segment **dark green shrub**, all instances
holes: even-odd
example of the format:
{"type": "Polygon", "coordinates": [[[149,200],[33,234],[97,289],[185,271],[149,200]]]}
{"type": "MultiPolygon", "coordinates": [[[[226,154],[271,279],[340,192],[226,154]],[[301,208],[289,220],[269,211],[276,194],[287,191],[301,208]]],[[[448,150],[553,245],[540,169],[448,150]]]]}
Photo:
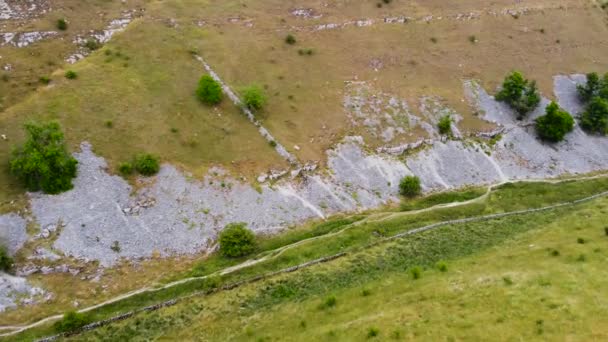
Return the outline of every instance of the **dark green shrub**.
{"type": "Polygon", "coordinates": [[[535,109],[541,101],[535,81],[528,81],[519,71],[515,71],[507,76],[504,81],[500,92],[495,96],[496,100],[505,102],[519,114],[518,119],[522,119],[525,115],[535,109]]]}
{"type": "Polygon", "coordinates": [[[362,292],[362,296],[366,297],[367,296],[371,295],[371,291],[368,289],[363,289],[362,292]]]}
{"type": "Polygon", "coordinates": [[[551,104],[546,107],[546,115],[536,118],[536,130],[541,138],[553,142],[558,142],[563,140],[566,134],[572,131],[574,127],[574,120],[569,113],[559,107],[557,103],[551,101],[551,104]]]}
{"type": "Polygon", "coordinates": [[[58,18],[56,25],[57,29],[63,31],[67,30],[68,26],[67,21],[65,19],[61,18],[59,20],[58,18]]]}
{"type": "Polygon", "coordinates": [[[75,311],[70,311],[65,313],[62,320],[58,321],[54,324],[54,327],[57,332],[69,332],[74,331],[90,323],[90,317],[83,313],[79,313],[75,311]]]}
{"type": "Polygon", "coordinates": [[[369,338],[373,338],[378,336],[379,334],[380,333],[378,328],[374,327],[370,327],[368,330],[367,337],[369,338]]]}
{"type": "Polygon", "coordinates": [[[577,85],[577,89],[579,97],[583,102],[587,102],[591,101],[594,97],[599,96],[599,93],[602,87],[602,81],[597,73],[593,72],[586,75],[586,80],[587,78],[586,84],[582,85],[577,85]]]}
{"type": "Polygon", "coordinates": [[[415,266],[410,268],[409,272],[412,278],[412,279],[416,280],[421,278],[422,274],[422,270],[419,266],[415,266]]]}
{"type": "Polygon", "coordinates": [[[504,276],[502,279],[504,284],[509,286],[513,284],[513,280],[508,276],[504,276]]]}
{"type": "Polygon", "coordinates": [[[43,191],[50,194],[55,194],[72,189],[72,180],[77,174],[77,161],[67,151],[64,141],[64,136],[57,121],[43,124],[29,123],[24,126],[28,137],[24,145],[13,150],[9,164],[11,173],[23,182],[29,191],[43,191]]]}
{"type": "Polygon", "coordinates": [[[92,51],[99,49],[102,45],[98,40],[91,38],[85,42],[84,46],[88,49],[92,51]]]}
{"type": "Polygon", "coordinates": [[[604,135],[608,134],[608,101],[600,97],[594,97],[588,105],[585,111],[581,114],[580,121],[581,127],[587,131],[593,133],[604,135]]]}
{"type": "Polygon", "coordinates": [[[9,271],[11,269],[13,264],[13,260],[8,253],[7,249],[3,246],[0,246],[0,270],[4,271],[5,272],[9,271]]]}
{"type": "Polygon", "coordinates": [[[441,118],[438,123],[438,127],[440,134],[444,135],[452,133],[451,132],[451,128],[452,120],[450,115],[446,115],[442,117],[441,118]]]}
{"type": "Polygon", "coordinates": [[[554,250],[551,251],[551,256],[559,256],[560,254],[559,250],[554,249],[554,250]]]}
{"type": "Polygon", "coordinates": [[[119,165],[118,169],[121,174],[125,176],[130,175],[133,173],[133,166],[131,163],[125,162],[119,165]]]}
{"type": "Polygon", "coordinates": [[[421,192],[421,188],[420,179],[415,176],[405,176],[400,182],[399,186],[401,195],[407,197],[414,197],[418,196],[421,192]]]}
{"type": "Polygon", "coordinates": [[[218,104],[222,101],[223,95],[221,85],[214,79],[208,75],[203,75],[199,81],[198,86],[196,90],[196,94],[199,100],[205,104],[214,105],[218,104]]]}
{"type": "Polygon", "coordinates": [[[285,39],[285,42],[290,45],[293,45],[297,42],[295,37],[291,34],[288,34],[285,39]]]}
{"type": "Polygon", "coordinates": [[[75,71],[69,70],[63,75],[68,79],[76,79],[77,77],[77,73],[75,71]]]}
{"type": "Polygon", "coordinates": [[[475,35],[472,35],[468,37],[469,42],[475,44],[477,41],[477,39],[475,35]]]}
{"type": "Polygon", "coordinates": [[[586,242],[584,238],[579,238],[581,237],[577,238],[577,243],[580,244],[585,244],[586,242]]]}
{"type": "Polygon", "coordinates": [[[604,230],[606,236],[608,236],[608,227],[605,227],[604,230]]]}
{"type": "Polygon", "coordinates": [[[242,94],[243,98],[243,102],[248,109],[253,110],[259,110],[263,107],[266,102],[266,97],[263,91],[259,86],[255,85],[251,85],[243,89],[242,94]]]}
{"type": "Polygon", "coordinates": [[[247,228],[245,223],[232,223],[227,225],[221,233],[219,238],[220,252],[224,256],[233,258],[236,257],[241,257],[249,254],[254,251],[256,246],[255,235],[247,228]]]}
{"type": "Polygon", "coordinates": [[[158,158],[150,154],[141,154],[136,157],[134,161],[133,166],[136,171],[142,175],[146,176],[150,176],[155,174],[159,172],[160,167],[158,158]]]}
{"type": "Polygon", "coordinates": [[[443,261],[440,261],[436,263],[436,265],[437,269],[442,272],[447,272],[448,268],[447,263],[443,261]]]}
{"type": "Polygon", "coordinates": [[[51,82],[51,79],[47,76],[41,76],[39,79],[40,82],[44,84],[48,84],[47,85],[51,82]]]}
{"type": "Polygon", "coordinates": [[[269,145],[274,148],[277,146],[277,142],[275,140],[271,140],[270,142],[269,140],[269,145]]]}

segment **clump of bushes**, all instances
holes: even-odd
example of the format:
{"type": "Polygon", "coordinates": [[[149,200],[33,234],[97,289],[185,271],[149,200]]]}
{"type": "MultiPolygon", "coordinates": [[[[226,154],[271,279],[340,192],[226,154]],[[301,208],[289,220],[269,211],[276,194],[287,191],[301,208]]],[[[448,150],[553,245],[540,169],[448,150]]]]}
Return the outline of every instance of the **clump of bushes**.
{"type": "Polygon", "coordinates": [[[586,84],[577,86],[578,94],[581,101],[587,105],[585,110],[580,117],[580,123],[582,128],[589,132],[604,135],[608,134],[608,72],[602,78],[596,73],[588,73],[586,84]]]}
{"type": "Polygon", "coordinates": [[[505,102],[519,114],[518,119],[522,119],[528,113],[534,110],[539,104],[541,99],[537,89],[536,82],[527,80],[521,72],[515,71],[506,77],[503,83],[502,88],[495,97],[498,101],[505,102]]]}
{"type": "Polygon", "coordinates": [[[155,174],[159,172],[160,167],[158,158],[150,154],[144,153],[146,154],[141,154],[135,157],[133,164],[135,170],[142,175],[146,176],[150,176],[155,174]]]}
{"type": "Polygon", "coordinates": [[[198,86],[196,90],[196,94],[199,100],[204,103],[211,105],[215,105],[219,104],[222,100],[223,96],[221,85],[214,79],[208,75],[203,75],[199,81],[198,86]]]}
{"type": "Polygon", "coordinates": [[[255,235],[247,228],[245,223],[232,223],[227,225],[221,233],[219,239],[220,249],[220,253],[224,256],[232,258],[241,257],[252,253],[256,247],[255,235]]]}
{"type": "Polygon", "coordinates": [[[399,185],[400,193],[403,196],[412,198],[418,196],[421,192],[421,186],[420,179],[416,176],[406,176],[401,180],[399,185]]]}
{"type": "Polygon", "coordinates": [[[50,194],[54,194],[69,190],[73,187],[72,180],[77,174],[77,161],[68,152],[66,148],[63,135],[59,123],[51,122],[42,124],[29,123],[24,126],[27,134],[27,139],[24,145],[13,150],[9,164],[10,172],[24,183],[28,191],[43,191],[50,194]]]}
{"type": "Polygon", "coordinates": [[[445,135],[449,134],[451,133],[451,129],[452,119],[450,115],[446,115],[442,117],[441,117],[438,123],[438,127],[440,134],[445,135]]]}
{"type": "Polygon", "coordinates": [[[259,86],[255,85],[250,85],[242,90],[242,94],[243,100],[244,105],[251,110],[261,110],[265,104],[267,100],[263,90],[259,86]]]}
{"type": "Polygon", "coordinates": [[[557,103],[551,101],[551,104],[546,107],[546,115],[536,118],[536,130],[541,138],[553,142],[558,142],[563,140],[566,134],[572,131],[574,127],[574,120],[569,113],[559,107],[557,103]]]}
{"type": "Polygon", "coordinates": [[[77,78],[77,74],[76,72],[72,70],[69,70],[65,72],[64,76],[68,79],[75,79],[77,78]]]}
{"type": "Polygon", "coordinates": [[[89,316],[83,313],[79,313],[75,311],[70,311],[65,313],[61,321],[57,321],[54,325],[54,327],[57,332],[67,332],[74,331],[90,323],[91,320],[89,316]]]}
{"type": "Polygon", "coordinates": [[[5,272],[9,271],[12,267],[13,263],[13,260],[8,253],[6,247],[2,246],[0,246],[0,270],[5,272]]]}
{"type": "Polygon", "coordinates": [[[61,31],[63,31],[67,30],[68,26],[67,22],[65,19],[61,18],[57,20],[56,25],[57,29],[61,31]]]}
{"type": "Polygon", "coordinates": [[[285,39],[285,42],[290,45],[294,45],[297,42],[295,36],[291,35],[293,34],[288,34],[285,39]]]}

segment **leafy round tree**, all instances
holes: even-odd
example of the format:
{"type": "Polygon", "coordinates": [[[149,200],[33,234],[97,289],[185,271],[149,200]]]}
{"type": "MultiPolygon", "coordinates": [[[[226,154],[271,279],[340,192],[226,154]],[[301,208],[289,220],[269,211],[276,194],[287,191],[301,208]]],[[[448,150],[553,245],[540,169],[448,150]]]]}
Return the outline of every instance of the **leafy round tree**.
{"type": "Polygon", "coordinates": [[[563,140],[566,134],[572,131],[574,126],[574,120],[569,113],[559,107],[557,103],[551,101],[551,104],[546,107],[546,115],[540,117],[536,119],[536,128],[539,135],[542,139],[554,142],[558,142],[563,140]]]}
{"type": "Polygon", "coordinates": [[[593,97],[598,96],[600,90],[602,86],[602,82],[598,74],[593,72],[586,75],[586,83],[583,85],[577,85],[577,89],[579,97],[583,102],[589,102],[593,97]]]}
{"type": "Polygon", "coordinates": [[[219,104],[222,100],[223,96],[221,85],[214,79],[208,75],[203,75],[199,81],[197,89],[196,94],[200,101],[206,104],[213,105],[219,104]]]}
{"type": "Polygon", "coordinates": [[[141,154],[136,157],[133,165],[136,171],[145,176],[150,176],[156,174],[160,169],[158,158],[150,154],[141,154]]]}
{"type": "Polygon", "coordinates": [[[259,110],[263,107],[266,102],[266,97],[263,91],[259,86],[255,85],[251,85],[243,89],[242,93],[243,99],[245,106],[252,110],[259,110]]]}
{"type": "Polygon", "coordinates": [[[239,257],[247,255],[253,252],[256,246],[255,235],[247,228],[245,223],[232,223],[227,225],[221,233],[219,238],[220,248],[220,253],[227,257],[239,257]]]}
{"type": "Polygon", "coordinates": [[[21,180],[29,191],[43,191],[50,194],[54,194],[69,190],[73,187],[72,180],[77,174],[77,161],[67,151],[64,141],[64,136],[57,121],[43,124],[29,123],[24,126],[28,137],[26,143],[13,151],[9,164],[11,173],[21,180]]]}
{"type": "Polygon", "coordinates": [[[583,129],[587,131],[592,133],[596,133],[604,135],[608,134],[608,101],[600,97],[594,97],[591,101],[584,112],[581,114],[580,123],[583,129]]]}
{"type": "Polygon", "coordinates": [[[518,119],[522,119],[525,115],[535,109],[539,104],[541,99],[540,98],[535,81],[528,81],[519,71],[515,71],[506,77],[503,83],[501,91],[495,96],[496,100],[504,102],[517,112],[519,116],[518,119]]]}
{"type": "Polygon", "coordinates": [[[421,186],[420,179],[416,176],[405,176],[400,182],[399,186],[400,190],[400,194],[406,197],[414,197],[418,196],[421,192],[421,186]]]}

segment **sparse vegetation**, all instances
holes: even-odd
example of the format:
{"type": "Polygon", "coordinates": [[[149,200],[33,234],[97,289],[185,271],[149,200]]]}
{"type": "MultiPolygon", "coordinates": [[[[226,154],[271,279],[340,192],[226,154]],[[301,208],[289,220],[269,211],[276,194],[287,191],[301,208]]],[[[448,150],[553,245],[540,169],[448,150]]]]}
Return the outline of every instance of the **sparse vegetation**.
{"type": "Polygon", "coordinates": [[[399,185],[400,193],[403,196],[412,198],[420,195],[421,191],[421,186],[420,179],[416,176],[406,176],[401,180],[399,185]]]}
{"type": "Polygon", "coordinates": [[[27,134],[27,140],[24,145],[13,150],[9,165],[11,173],[24,183],[28,191],[43,191],[50,194],[55,194],[72,189],[72,179],[76,177],[77,167],[77,161],[68,152],[65,146],[64,137],[58,122],[49,122],[40,124],[34,123],[29,123],[24,126],[27,134]]]}
{"type": "Polygon", "coordinates": [[[537,89],[535,81],[528,81],[519,71],[515,71],[506,77],[503,83],[502,88],[495,96],[496,100],[501,101],[506,103],[519,114],[518,119],[523,119],[524,116],[535,109],[539,104],[541,99],[537,89]]]}
{"type": "Polygon", "coordinates": [[[564,110],[560,108],[556,102],[551,102],[551,104],[546,107],[546,115],[536,118],[536,129],[540,137],[545,140],[553,142],[558,142],[563,140],[566,134],[572,131],[574,127],[574,120],[570,114],[564,110]]]}
{"type": "Polygon", "coordinates": [[[208,75],[203,75],[199,81],[197,89],[196,94],[199,100],[204,103],[210,105],[215,105],[219,104],[222,100],[223,96],[221,85],[214,79],[208,75]]]}
{"type": "Polygon", "coordinates": [[[263,89],[256,85],[252,85],[247,87],[242,90],[242,97],[244,105],[251,110],[261,110],[265,104],[267,100],[265,95],[263,89]]]}
{"type": "Polygon", "coordinates": [[[75,311],[70,311],[65,313],[62,320],[56,322],[54,326],[57,332],[69,332],[74,331],[90,323],[90,319],[87,315],[83,313],[79,313],[75,311]]]}
{"type": "Polygon", "coordinates": [[[219,240],[220,248],[220,252],[224,257],[235,258],[245,256],[252,253],[256,247],[255,235],[247,228],[245,223],[231,223],[225,227],[220,234],[219,240]]]}

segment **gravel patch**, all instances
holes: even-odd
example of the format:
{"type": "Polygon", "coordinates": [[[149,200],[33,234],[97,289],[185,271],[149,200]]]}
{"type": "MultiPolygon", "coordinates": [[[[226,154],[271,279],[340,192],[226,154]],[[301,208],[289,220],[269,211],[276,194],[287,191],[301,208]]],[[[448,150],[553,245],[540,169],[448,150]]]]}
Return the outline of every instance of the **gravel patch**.
{"type": "Polygon", "coordinates": [[[43,290],[39,288],[31,286],[25,278],[17,277],[1,272],[0,273],[0,312],[3,312],[8,309],[16,307],[20,304],[33,304],[38,298],[45,294],[43,290]]]}
{"type": "Polygon", "coordinates": [[[0,244],[6,247],[10,255],[14,255],[23,245],[26,241],[28,237],[26,230],[26,221],[18,215],[13,213],[2,215],[0,215],[0,244]]]}

